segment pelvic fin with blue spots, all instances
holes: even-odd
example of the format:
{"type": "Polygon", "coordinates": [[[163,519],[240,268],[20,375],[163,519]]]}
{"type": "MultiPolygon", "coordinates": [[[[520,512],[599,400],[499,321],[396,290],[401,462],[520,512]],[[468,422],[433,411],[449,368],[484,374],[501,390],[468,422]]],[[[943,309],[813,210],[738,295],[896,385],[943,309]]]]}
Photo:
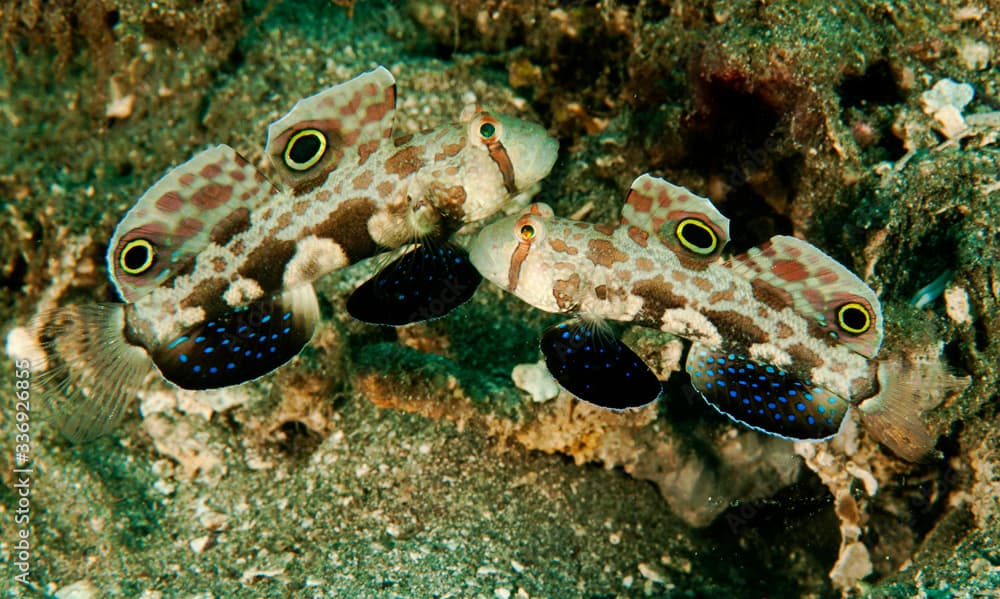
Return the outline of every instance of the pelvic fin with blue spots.
{"type": "Polygon", "coordinates": [[[240,308],[212,316],[187,330],[171,342],[152,351],[152,356],[163,377],[182,388],[191,389],[210,389],[240,384],[258,378],[282,365],[300,352],[310,339],[319,315],[318,303],[312,286],[306,285],[279,295],[259,300],[240,308]]]}
{"type": "Polygon", "coordinates": [[[769,364],[758,362],[741,355],[710,349],[696,343],[690,348],[686,366],[693,386],[711,406],[734,421],[771,435],[789,439],[818,441],[830,438],[838,433],[849,406],[847,402],[830,391],[769,364]]]}
{"type": "Polygon", "coordinates": [[[540,344],[547,367],[559,384],[579,399],[603,408],[617,410],[642,407],[656,400],[661,393],[662,385],[656,376],[640,358],[625,344],[605,330],[578,320],[572,320],[549,328],[543,333],[540,344]]]}
{"type": "Polygon", "coordinates": [[[347,310],[354,318],[371,324],[399,326],[441,317],[471,298],[483,278],[470,262],[468,252],[454,243],[435,244],[422,242],[414,249],[400,256],[355,290],[347,300],[347,310]]]}

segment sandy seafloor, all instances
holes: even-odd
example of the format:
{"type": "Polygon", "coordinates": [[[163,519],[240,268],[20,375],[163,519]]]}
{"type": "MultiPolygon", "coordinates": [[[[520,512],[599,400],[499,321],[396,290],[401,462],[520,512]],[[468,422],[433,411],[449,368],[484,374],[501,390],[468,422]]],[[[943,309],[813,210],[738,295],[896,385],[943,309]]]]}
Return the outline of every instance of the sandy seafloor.
{"type": "Polygon", "coordinates": [[[610,415],[561,397],[538,404],[511,383],[513,366],[538,360],[537,334],[553,320],[485,283],[471,301],[446,319],[393,331],[353,323],[344,311],[345,295],[375,267],[365,263],[319,282],[324,322],[310,347],[282,370],[243,387],[207,394],[182,393],[161,382],[144,391],[116,434],[87,445],[72,446],[33,412],[28,586],[14,580],[18,569],[12,361],[0,358],[0,428],[3,588],[8,596],[153,597],[995,597],[1000,589],[1000,456],[997,365],[1000,358],[1000,167],[1000,3],[983,1],[919,2],[669,1],[607,2],[359,2],[352,13],[328,1],[253,1],[7,0],[0,5],[0,131],[0,333],[24,324],[41,306],[117,299],[104,271],[105,246],[120,216],[165,171],[210,144],[227,143],[261,165],[266,126],[304,96],[382,63],[398,78],[400,131],[450,123],[469,99],[542,123],[561,141],[560,159],[538,195],[564,216],[580,210],[587,221],[613,223],[631,180],[646,170],[711,197],[732,220],[734,250],[742,251],[778,232],[807,238],[862,276],[878,292],[886,314],[884,357],[921,358],[971,382],[963,392],[927,397],[924,417],[937,445],[916,464],[900,459],[852,422],[835,442],[799,446],[736,427],[685,391],[679,340],[646,330],[626,330],[625,338],[668,381],[661,401],[635,414],[610,415]],[[918,307],[910,300],[945,271],[951,278],[918,307]],[[947,78],[959,92],[937,104],[925,93],[947,78]]]}

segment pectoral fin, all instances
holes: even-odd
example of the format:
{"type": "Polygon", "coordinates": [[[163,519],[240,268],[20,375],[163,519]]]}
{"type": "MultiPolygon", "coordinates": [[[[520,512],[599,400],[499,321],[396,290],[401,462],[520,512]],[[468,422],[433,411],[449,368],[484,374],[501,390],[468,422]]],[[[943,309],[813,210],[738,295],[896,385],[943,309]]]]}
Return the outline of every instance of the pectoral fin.
{"type": "Polygon", "coordinates": [[[582,322],[575,320],[555,325],[544,332],[540,343],[547,367],[555,379],[570,393],[582,400],[606,409],[621,410],[645,406],[659,397],[662,387],[657,377],[639,357],[627,346],[608,332],[582,322]]]}
{"type": "Polygon", "coordinates": [[[348,312],[356,319],[372,324],[399,326],[441,317],[471,298],[482,278],[470,261],[468,253],[461,247],[448,243],[442,245],[422,244],[395,259],[354,291],[347,301],[348,312]]]}

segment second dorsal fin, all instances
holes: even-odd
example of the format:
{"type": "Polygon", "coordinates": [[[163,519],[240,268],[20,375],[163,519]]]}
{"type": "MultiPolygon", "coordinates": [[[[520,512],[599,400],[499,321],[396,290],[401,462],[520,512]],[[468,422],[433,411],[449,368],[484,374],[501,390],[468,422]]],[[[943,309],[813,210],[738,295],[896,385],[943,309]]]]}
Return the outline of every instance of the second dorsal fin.
{"type": "Polygon", "coordinates": [[[797,440],[825,440],[838,433],[850,405],[843,399],[826,389],[769,364],[756,361],[745,356],[728,353],[695,343],[690,349],[686,364],[692,385],[712,407],[735,421],[770,435],[797,440]]]}
{"type": "Polygon", "coordinates": [[[815,323],[820,331],[857,353],[872,359],[880,349],[883,333],[883,322],[880,304],[874,292],[859,278],[845,267],[808,242],[789,236],[775,236],[763,244],[741,255],[733,257],[729,263],[735,273],[747,278],[753,287],[755,296],[773,307],[791,306],[797,313],[815,323]]]}
{"type": "Polygon", "coordinates": [[[119,224],[109,244],[107,256],[108,271],[119,293],[126,302],[132,302],[168,280],[211,243],[222,243],[249,227],[251,213],[278,193],[256,168],[229,146],[219,145],[203,151],[170,171],[144,193],[119,224]]]}
{"type": "Polygon", "coordinates": [[[307,191],[322,183],[330,172],[343,163],[361,164],[385,141],[390,139],[395,109],[395,81],[391,73],[382,66],[299,101],[286,115],[269,126],[266,152],[282,180],[295,194],[307,191]]]}

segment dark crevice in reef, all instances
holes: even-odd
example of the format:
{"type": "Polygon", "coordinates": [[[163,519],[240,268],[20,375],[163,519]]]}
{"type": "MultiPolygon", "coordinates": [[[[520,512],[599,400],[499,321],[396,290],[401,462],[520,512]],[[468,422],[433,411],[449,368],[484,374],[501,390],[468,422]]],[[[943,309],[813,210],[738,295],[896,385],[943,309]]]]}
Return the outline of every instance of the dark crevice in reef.
{"type": "Polygon", "coordinates": [[[944,363],[956,373],[963,373],[969,371],[970,365],[965,354],[963,341],[957,338],[953,338],[944,345],[942,352],[944,363]]]}
{"type": "Polygon", "coordinates": [[[112,8],[104,15],[104,21],[107,27],[110,29],[116,26],[120,21],[120,10],[112,8]]]}
{"type": "Polygon", "coordinates": [[[279,440],[276,444],[277,449],[291,459],[304,460],[314,453],[324,439],[323,435],[310,429],[303,423],[296,420],[289,420],[280,425],[277,436],[279,440]]]}
{"type": "Polygon", "coordinates": [[[22,251],[14,251],[12,255],[8,257],[9,263],[0,266],[0,286],[4,287],[10,291],[15,293],[21,290],[25,282],[28,271],[28,263],[22,251]]]}
{"type": "Polygon", "coordinates": [[[129,177],[133,174],[134,170],[134,165],[128,161],[124,161],[115,165],[114,173],[119,177],[129,177]]]}
{"type": "Polygon", "coordinates": [[[691,167],[702,172],[738,173],[744,175],[760,168],[766,163],[770,154],[768,141],[779,122],[780,110],[760,94],[745,89],[744,82],[713,79],[702,82],[698,96],[700,105],[686,121],[684,129],[685,145],[688,152],[687,161],[691,167]]]}
{"type": "Polygon", "coordinates": [[[620,56],[627,55],[628,39],[619,35],[612,35],[608,30],[595,27],[589,34],[575,38],[567,37],[560,38],[553,52],[565,59],[559,63],[560,85],[566,87],[569,92],[585,92],[590,89],[607,90],[618,90],[623,86],[622,71],[614,62],[608,61],[608,56],[620,56]]]}
{"type": "Polygon", "coordinates": [[[935,449],[945,458],[928,466],[929,479],[918,485],[918,493],[912,497],[908,503],[910,510],[910,526],[918,538],[922,538],[933,529],[942,516],[950,510],[949,502],[954,491],[961,487],[962,474],[952,466],[951,458],[958,456],[961,450],[959,437],[964,427],[963,421],[956,421],[947,435],[940,436],[935,449]]]}
{"type": "Polygon", "coordinates": [[[902,158],[906,153],[906,149],[901,139],[891,132],[891,125],[889,125],[879,137],[877,147],[883,151],[884,160],[894,162],[902,158]]]}
{"type": "Polygon", "coordinates": [[[982,352],[987,352],[990,345],[989,332],[986,323],[981,319],[976,319],[973,324],[975,336],[974,337],[974,344],[977,351],[982,352]]]}
{"type": "MultiPolygon", "coordinates": [[[[814,473],[804,470],[798,481],[769,498],[734,504],[721,514],[705,532],[704,536],[715,549],[713,563],[740,563],[747,576],[745,596],[798,597],[815,592],[817,581],[800,579],[796,574],[816,570],[827,570],[836,562],[839,545],[838,520],[831,498],[826,488],[814,473]],[[788,551],[793,547],[799,550],[788,551]]],[[[827,580],[821,584],[829,590],[827,580]]]]}
{"type": "Polygon", "coordinates": [[[835,90],[840,99],[841,108],[899,104],[905,100],[905,95],[897,83],[897,79],[888,61],[881,60],[871,64],[861,75],[846,75],[835,90]]]}
{"type": "Polygon", "coordinates": [[[787,111],[782,107],[796,92],[785,89],[777,82],[753,83],[743,79],[739,73],[720,71],[717,76],[698,82],[694,112],[684,120],[681,133],[687,153],[680,161],[682,166],[711,177],[717,177],[727,190],[725,199],[719,202],[720,208],[731,221],[731,252],[742,252],[777,234],[791,234],[792,223],[784,214],[788,202],[794,199],[803,168],[803,156],[787,150],[789,132],[783,116],[787,111]],[[765,200],[764,192],[771,198],[786,198],[783,206],[765,200]]]}
{"type": "MultiPolygon", "coordinates": [[[[637,9],[636,12],[638,18],[645,23],[658,23],[672,16],[673,12],[672,7],[673,3],[669,2],[647,2],[637,1],[635,2],[623,2],[620,4],[633,6],[637,9]]],[[[689,10],[689,6],[684,8],[689,10]]]]}
{"type": "MultiPolygon", "coordinates": [[[[670,373],[669,378],[663,382],[664,389],[663,393],[664,397],[683,398],[688,401],[659,402],[660,414],[665,416],[669,419],[680,434],[691,431],[698,422],[707,419],[715,420],[715,416],[720,416],[719,422],[724,422],[728,419],[709,407],[691,386],[690,376],[687,372],[675,371],[670,373]]],[[[684,363],[691,346],[686,344],[681,362],[684,363]]],[[[705,454],[710,456],[712,451],[705,454]]]]}
{"type": "MultiPolygon", "coordinates": [[[[960,263],[958,252],[958,241],[954,236],[961,233],[957,223],[960,217],[945,214],[940,217],[935,227],[911,236],[908,240],[905,248],[898,249],[897,264],[904,272],[913,273],[925,272],[929,274],[928,281],[918,278],[905,280],[898,297],[911,298],[929,281],[960,263]]],[[[913,226],[909,231],[916,231],[913,226]]]]}
{"type": "Polygon", "coordinates": [[[724,213],[730,220],[730,242],[727,250],[734,254],[742,253],[766,241],[774,235],[792,235],[793,229],[791,221],[772,207],[748,185],[743,185],[730,191],[721,205],[724,213]]]}
{"type": "Polygon", "coordinates": [[[902,141],[891,131],[896,112],[890,108],[905,102],[906,96],[898,82],[898,77],[888,60],[883,59],[871,64],[862,74],[846,75],[835,89],[841,108],[841,119],[860,148],[867,151],[866,162],[893,161],[899,160],[906,152],[902,141]]]}
{"type": "Polygon", "coordinates": [[[958,422],[948,433],[940,438],[936,448],[945,459],[919,465],[880,491],[881,501],[873,502],[868,507],[869,520],[863,540],[870,549],[877,577],[892,576],[927,540],[928,535],[938,535],[942,529],[947,529],[954,523],[949,521],[955,513],[949,504],[956,490],[962,488],[966,475],[952,466],[952,459],[961,453],[959,440],[963,426],[958,422]]]}
{"type": "Polygon", "coordinates": [[[225,74],[230,75],[238,71],[241,66],[245,63],[246,58],[245,54],[241,49],[239,45],[233,47],[220,66],[220,71],[225,74]]]}

